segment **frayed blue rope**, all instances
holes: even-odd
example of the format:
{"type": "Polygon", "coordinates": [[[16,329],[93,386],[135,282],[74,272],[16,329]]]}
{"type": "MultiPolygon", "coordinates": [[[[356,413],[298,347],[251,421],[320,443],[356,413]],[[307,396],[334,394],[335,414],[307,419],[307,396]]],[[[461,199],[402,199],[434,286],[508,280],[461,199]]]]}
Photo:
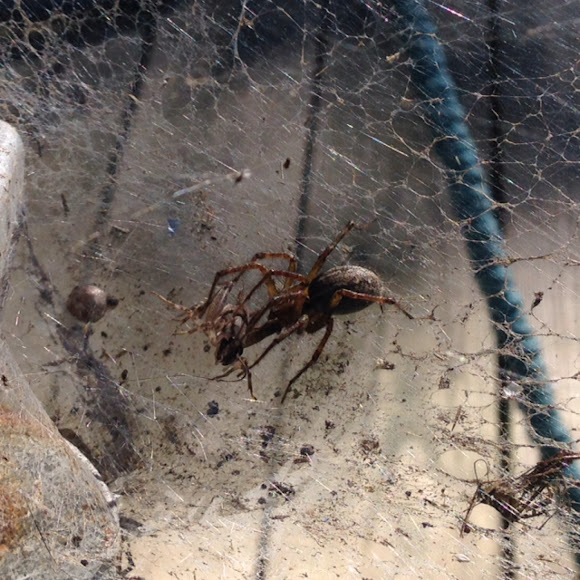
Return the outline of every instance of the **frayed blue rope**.
{"type": "MultiPolygon", "coordinates": [[[[464,119],[465,113],[458,99],[455,86],[448,70],[445,54],[437,39],[437,29],[431,20],[422,0],[393,0],[406,34],[406,47],[413,64],[412,81],[425,109],[427,120],[434,135],[434,149],[445,165],[451,199],[457,218],[461,223],[475,277],[487,300],[490,314],[495,326],[500,352],[500,364],[502,373],[522,386],[521,406],[529,420],[533,438],[542,445],[542,458],[547,459],[562,449],[557,443],[571,445],[572,439],[555,407],[552,386],[549,382],[539,343],[523,309],[523,301],[508,267],[504,241],[474,143],[464,119]]],[[[575,525],[580,526],[580,489],[570,484],[566,490],[566,499],[576,513],[575,525]]],[[[564,469],[565,476],[580,480],[580,471],[574,464],[564,469]]],[[[579,540],[575,532],[576,562],[580,565],[579,540]]]]}

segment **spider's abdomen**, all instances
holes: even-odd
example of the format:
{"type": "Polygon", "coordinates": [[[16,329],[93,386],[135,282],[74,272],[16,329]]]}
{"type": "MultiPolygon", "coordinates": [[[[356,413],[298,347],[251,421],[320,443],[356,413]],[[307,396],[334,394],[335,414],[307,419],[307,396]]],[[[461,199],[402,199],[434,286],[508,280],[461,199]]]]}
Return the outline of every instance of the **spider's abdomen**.
{"type": "MultiPolygon", "coordinates": [[[[309,300],[308,309],[321,313],[330,313],[331,302],[337,291],[342,289],[378,297],[384,295],[384,286],[382,280],[373,272],[363,267],[346,265],[334,268],[316,277],[309,286],[309,300]]],[[[338,314],[348,314],[359,311],[369,306],[373,303],[365,300],[343,297],[331,313],[338,314]]]]}

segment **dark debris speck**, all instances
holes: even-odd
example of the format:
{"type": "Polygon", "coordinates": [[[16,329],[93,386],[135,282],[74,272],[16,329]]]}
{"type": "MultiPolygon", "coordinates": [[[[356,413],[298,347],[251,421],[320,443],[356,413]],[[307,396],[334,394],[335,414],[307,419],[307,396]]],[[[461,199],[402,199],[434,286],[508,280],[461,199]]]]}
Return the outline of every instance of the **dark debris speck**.
{"type": "Polygon", "coordinates": [[[276,431],[275,426],[268,425],[261,427],[260,432],[262,442],[262,448],[266,448],[273,439],[275,435],[276,431]]]}
{"type": "Polygon", "coordinates": [[[281,482],[273,481],[269,487],[269,491],[273,492],[282,496],[286,499],[288,499],[295,494],[295,490],[293,486],[289,484],[285,484],[281,482]]]}
{"type": "Polygon", "coordinates": [[[213,400],[208,403],[207,417],[214,417],[218,415],[219,413],[219,403],[213,400]]]}

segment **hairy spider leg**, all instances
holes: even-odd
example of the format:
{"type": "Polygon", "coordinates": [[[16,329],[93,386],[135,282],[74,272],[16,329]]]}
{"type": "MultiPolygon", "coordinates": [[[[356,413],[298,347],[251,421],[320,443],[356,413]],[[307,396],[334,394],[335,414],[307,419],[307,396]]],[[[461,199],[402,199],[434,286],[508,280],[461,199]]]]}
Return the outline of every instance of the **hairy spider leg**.
{"type": "Polygon", "coordinates": [[[570,462],[580,459],[580,454],[572,451],[562,451],[549,458],[541,461],[520,476],[520,479],[532,482],[541,479],[549,478],[551,476],[557,476],[562,477],[562,470],[570,465],[570,462]]]}
{"type": "Polygon", "coordinates": [[[229,282],[220,288],[207,308],[205,314],[206,321],[217,319],[223,313],[226,306],[229,295],[233,287],[233,282],[229,282]]]}
{"type": "MultiPolygon", "coordinates": [[[[222,314],[227,302],[231,290],[242,274],[251,269],[257,269],[265,273],[263,276],[250,292],[238,306],[242,307],[265,282],[268,286],[268,293],[278,292],[274,284],[268,285],[268,280],[271,280],[272,276],[276,275],[293,280],[304,280],[305,278],[298,274],[281,270],[269,270],[261,264],[255,264],[251,263],[246,265],[222,271],[217,273],[209,295],[206,300],[196,307],[189,308],[171,301],[156,292],[150,292],[173,309],[185,312],[187,315],[183,318],[176,319],[182,324],[192,319],[201,319],[204,315],[207,322],[217,319],[222,314]],[[218,279],[233,271],[240,271],[240,275],[217,290],[216,291],[218,279]]],[[[202,325],[198,323],[196,327],[180,334],[191,334],[196,332],[202,325]]]]}
{"type": "Polygon", "coordinates": [[[307,284],[310,284],[319,274],[324,264],[328,257],[334,250],[340,242],[356,225],[354,221],[349,221],[333,242],[320,253],[315,263],[307,276],[307,284]]]}
{"type": "MultiPolygon", "coordinates": [[[[296,274],[297,278],[290,275],[295,274],[297,269],[297,258],[292,254],[285,252],[276,253],[274,252],[261,252],[254,255],[250,263],[256,263],[256,260],[267,259],[283,259],[288,260],[288,269],[284,289],[288,288],[292,279],[297,280],[307,285],[319,274],[327,258],[334,250],[343,238],[356,226],[356,222],[350,220],[334,241],[321,252],[311,270],[307,276],[301,276],[296,274]]],[[[270,270],[271,276],[275,275],[279,275],[280,270],[270,270]]],[[[240,279],[243,272],[242,272],[233,280],[236,282],[240,279]]],[[[278,293],[273,292],[269,295],[274,296],[278,293]]]]}
{"type": "MultiPolygon", "coordinates": [[[[512,523],[520,520],[538,516],[545,512],[534,510],[526,514],[525,512],[531,505],[526,502],[520,502],[516,497],[495,488],[487,492],[482,485],[478,485],[478,487],[472,498],[467,511],[464,517],[460,537],[463,537],[464,533],[469,530],[470,526],[467,520],[472,512],[476,505],[481,504],[488,505],[493,508],[506,520],[512,523]],[[510,505],[509,499],[514,500],[517,505],[510,505]]],[[[532,502],[539,493],[533,495],[532,502]]]]}
{"type": "Polygon", "coordinates": [[[281,399],[281,404],[283,404],[294,382],[305,372],[316,363],[321,354],[333,331],[334,321],[330,316],[326,324],[326,329],[323,337],[313,354],[310,360],[288,383],[281,399]]]}
{"type": "Polygon", "coordinates": [[[252,376],[251,371],[246,358],[240,356],[234,365],[224,373],[216,376],[211,379],[222,382],[221,381],[226,377],[236,371],[240,370],[241,372],[237,379],[234,381],[229,382],[236,382],[244,379],[245,377],[247,380],[248,388],[251,396],[253,400],[258,400],[255,396],[253,391],[252,380],[252,376]],[[240,366],[236,366],[237,363],[240,366]]]}
{"type": "Polygon", "coordinates": [[[155,292],[150,292],[155,296],[164,302],[168,306],[176,310],[186,312],[186,317],[173,319],[184,325],[189,320],[197,321],[195,327],[185,331],[177,331],[173,334],[178,335],[192,334],[208,325],[208,320],[214,321],[218,319],[224,312],[229,294],[233,286],[231,282],[222,287],[215,293],[214,298],[207,308],[205,314],[206,318],[206,322],[201,322],[202,315],[196,307],[188,308],[182,305],[170,301],[161,295],[155,292]]]}
{"type": "MultiPolygon", "coordinates": [[[[280,294],[272,279],[273,276],[276,271],[268,271],[252,289],[244,299],[241,304],[245,304],[258,289],[264,284],[266,284],[268,290],[268,294],[271,299],[277,298],[280,294]]],[[[293,274],[292,277],[286,277],[287,281],[296,280],[300,280],[299,285],[306,283],[306,279],[304,276],[288,271],[287,274],[293,274]]],[[[269,301],[266,307],[262,308],[259,316],[255,317],[256,323],[268,309],[270,307],[271,301],[269,301]]]]}
{"type": "MultiPolygon", "coordinates": [[[[314,352],[311,358],[302,368],[298,373],[291,378],[286,387],[282,397],[281,402],[283,404],[289,392],[292,385],[300,376],[316,363],[322,352],[332,333],[334,324],[333,319],[329,317],[326,323],[326,329],[323,337],[314,352]]],[[[310,321],[308,315],[303,315],[299,320],[289,327],[271,342],[262,353],[252,364],[248,366],[248,371],[261,362],[269,352],[279,344],[295,333],[304,331],[307,327],[310,321]]]]}
{"type": "MultiPolygon", "coordinates": [[[[272,335],[281,331],[284,325],[276,318],[267,320],[259,327],[247,332],[244,342],[244,347],[252,346],[272,335]]],[[[287,299],[290,297],[302,298],[304,303],[306,299],[305,289],[302,284],[298,284],[295,290],[291,289],[284,293],[274,297],[263,307],[252,315],[248,324],[248,328],[252,329],[266,313],[269,310],[278,302],[283,299],[287,299]]],[[[297,311],[301,312],[303,308],[301,304],[297,311]]]]}
{"type": "Polygon", "coordinates": [[[486,490],[482,485],[477,492],[480,497],[479,503],[490,506],[496,510],[503,518],[509,522],[515,522],[523,517],[522,510],[524,509],[515,494],[505,491],[501,489],[501,480],[495,484],[497,485],[486,490]]]}
{"type": "MultiPolygon", "coordinates": [[[[304,279],[304,277],[298,274],[284,270],[269,269],[265,266],[257,262],[251,262],[241,266],[234,267],[219,271],[215,274],[214,279],[207,298],[197,309],[200,316],[204,314],[212,300],[220,279],[225,276],[237,273],[241,274],[247,271],[254,270],[260,270],[264,275],[264,280],[266,280],[273,276],[285,277],[300,281],[304,279]]],[[[233,280],[238,282],[240,275],[233,280]]]]}
{"type": "MultiPolygon", "coordinates": [[[[198,318],[195,308],[189,308],[171,301],[156,292],[152,291],[151,290],[151,294],[155,296],[162,301],[169,307],[175,310],[181,311],[186,313],[186,317],[181,317],[175,318],[172,320],[178,321],[182,324],[189,320],[194,320],[192,319],[198,318]]],[[[196,328],[186,332],[187,333],[195,333],[199,328],[199,324],[196,328]]]]}
{"type": "MultiPolygon", "coordinates": [[[[276,293],[276,288],[274,283],[271,279],[270,280],[271,276],[269,272],[264,274],[259,283],[256,284],[250,293],[245,298],[242,303],[246,303],[251,296],[256,290],[264,284],[266,284],[269,296],[272,292],[276,293]]],[[[234,284],[238,283],[243,276],[247,270],[242,270],[231,282],[234,284]]],[[[250,263],[255,262],[253,257],[250,263]]]]}
{"type": "Polygon", "coordinates": [[[542,523],[538,529],[538,530],[542,530],[547,523],[558,513],[558,509],[555,509],[552,514],[548,516],[544,522],[542,523]]]}
{"type": "MultiPolygon", "coordinates": [[[[256,253],[252,258],[252,262],[259,260],[268,259],[279,259],[288,260],[288,272],[295,273],[297,270],[297,259],[294,255],[287,252],[274,253],[270,252],[262,253],[256,253]]],[[[287,277],[283,287],[284,289],[289,287],[291,283],[291,279],[287,277]]]]}
{"type": "Polygon", "coordinates": [[[336,291],[331,300],[329,308],[331,312],[336,308],[344,297],[364,301],[375,302],[381,304],[390,304],[395,306],[410,319],[414,321],[415,317],[403,308],[394,298],[375,296],[369,294],[356,292],[345,289],[340,289],[336,291]]]}
{"type": "MultiPolygon", "coordinates": [[[[536,483],[531,486],[534,490],[525,500],[522,504],[522,511],[526,510],[531,508],[533,512],[534,510],[533,503],[536,499],[548,486],[548,481],[543,481],[540,483],[536,483]]],[[[529,490],[528,489],[524,489],[524,493],[529,490]]]]}
{"type": "MultiPolygon", "coordinates": [[[[578,453],[563,451],[545,460],[539,462],[534,466],[516,478],[514,483],[522,489],[522,496],[529,494],[523,501],[520,501],[521,507],[521,512],[531,508],[531,514],[520,514],[521,518],[532,517],[542,514],[532,504],[536,499],[545,489],[549,488],[557,477],[562,478],[562,471],[570,462],[580,458],[578,453]]],[[[545,507],[542,504],[547,502],[539,502],[540,507],[545,507]]]]}
{"type": "MultiPolygon", "coordinates": [[[[222,311],[225,305],[230,292],[233,287],[233,282],[231,281],[219,289],[212,298],[211,302],[208,300],[204,301],[204,309],[210,317],[214,317],[222,311]]],[[[158,293],[151,290],[151,294],[155,296],[162,301],[168,306],[176,310],[185,312],[189,315],[182,319],[178,318],[182,323],[192,318],[201,317],[199,307],[193,307],[189,308],[171,301],[158,293]]]]}
{"type": "MultiPolygon", "coordinates": [[[[303,315],[300,319],[280,333],[266,348],[262,353],[249,367],[251,369],[261,362],[270,351],[297,331],[301,331],[305,329],[309,320],[307,315],[303,315]]],[[[274,332],[272,332],[267,335],[259,339],[262,340],[274,332]]]]}
{"type": "MultiPolygon", "coordinates": [[[[273,283],[271,288],[268,284],[268,292],[270,299],[264,307],[253,313],[249,320],[244,316],[246,337],[243,341],[244,348],[254,344],[281,330],[281,324],[273,320],[268,321],[256,330],[252,330],[255,326],[276,301],[280,300],[282,296],[286,297],[294,293],[287,293],[280,295],[276,287],[273,283]],[[250,339],[246,339],[249,335],[250,339]]],[[[258,289],[271,278],[275,271],[268,271],[238,305],[238,310],[243,310],[244,306],[258,289]]],[[[304,281],[296,285],[301,287],[306,280],[304,277],[304,281]]],[[[295,292],[296,295],[304,294],[301,292],[295,292]]],[[[289,280],[296,278],[286,278],[289,280]]],[[[230,283],[235,283],[235,280],[230,283]]]]}
{"type": "Polygon", "coordinates": [[[465,532],[470,530],[467,520],[473,510],[477,504],[476,501],[478,496],[482,490],[481,480],[477,472],[477,466],[480,462],[484,464],[486,468],[486,471],[483,477],[487,477],[489,482],[489,466],[486,460],[482,459],[479,459],[474,462],[473,468],[477,484],[476,492],[473,495],[469,505],[466,513],[463,519],[463,523],[461,528],[460,537],[463,537],[465,532]]]}
{"type": "MultiPolygon", "coordinates": [[[[229,274],[240,272],[240,275],[247,271],[252,270],[260,270],[264,275],[248,296],[243,300],[243,305],[257,289],[269,279],[273,276],[277,276],[284,277],[301,282],[305,281],[305,277],[295,273],[283,270],[270,270],[261,264],[253,262],[242,266],[235,267],[220,271],[215,276],[208,297],[197,307],[189,308],[171,301],[156,292],[152,291],[151,293],[164,302],[168,307],[188,313],[186,317],[182,319],[178,319],[182,324],[189,319],[200,318],[205,314],[214,301],[216,297],[220,298],[218,301],[223,309],[225,301],[235,282],[239,280],[240,276],[237,277],[216,291],[220,279],[229,274]]],[[[196,332],[198,328],[187,332],[188,334],[196,332]]]]}
{"type": "Polygon", "coordinates": [[[252,377],[251,372],[246,359],[240,356],[237,361],[240,363],[243,374],[247,380],[248,389],[253,400],[257,400],[254,394],[252,384],[252,377]]]}
{"type": "MultiPolygon", "coordinates": [[[[271,252],[261,252],[255,254],[252,258],[250,263],[254,263],[258,260],[267,259],[283,259],[288,260],[288,274],[295,274],[300,277],[298,278],[291,276],[283,276],[287,279],[282,288],[283,290],[289,287],[293,281],[299,280],[303,283],[307,282],[306,277],[296,274],[297,264],[297,260],[295,256],[286,252],[275,253],[271,252]]],[[[273,279],[274,274],[280,270],[271,270],[264,274],[260,280],[245,297],[241,304],[245,304],[260,287],[265,284],[270,298],[275,297],[279,295],[279,291],[273,279]]],[[[233,284],[237,283],[246,271],[241,271],[232,281],[233,284]]],[[[262,316],[258,316],[255,321],[257,321],[262,316]]],[[[263,312],[267,311],[266,307],[263,312]]]]}

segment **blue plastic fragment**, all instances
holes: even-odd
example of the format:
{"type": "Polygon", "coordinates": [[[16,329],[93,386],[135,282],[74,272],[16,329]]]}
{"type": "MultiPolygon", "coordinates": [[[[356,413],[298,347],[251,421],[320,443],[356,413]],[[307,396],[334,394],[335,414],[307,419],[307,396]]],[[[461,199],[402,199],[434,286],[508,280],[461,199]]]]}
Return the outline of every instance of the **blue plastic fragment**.
{"type": "Polygon", "coordinates": [[[173,238],[177,232],[178,229],[180,224],[179,219],[170,218],[169,217],[167,221],[168,227],[168,231],[171,238],[173,238]]]}

